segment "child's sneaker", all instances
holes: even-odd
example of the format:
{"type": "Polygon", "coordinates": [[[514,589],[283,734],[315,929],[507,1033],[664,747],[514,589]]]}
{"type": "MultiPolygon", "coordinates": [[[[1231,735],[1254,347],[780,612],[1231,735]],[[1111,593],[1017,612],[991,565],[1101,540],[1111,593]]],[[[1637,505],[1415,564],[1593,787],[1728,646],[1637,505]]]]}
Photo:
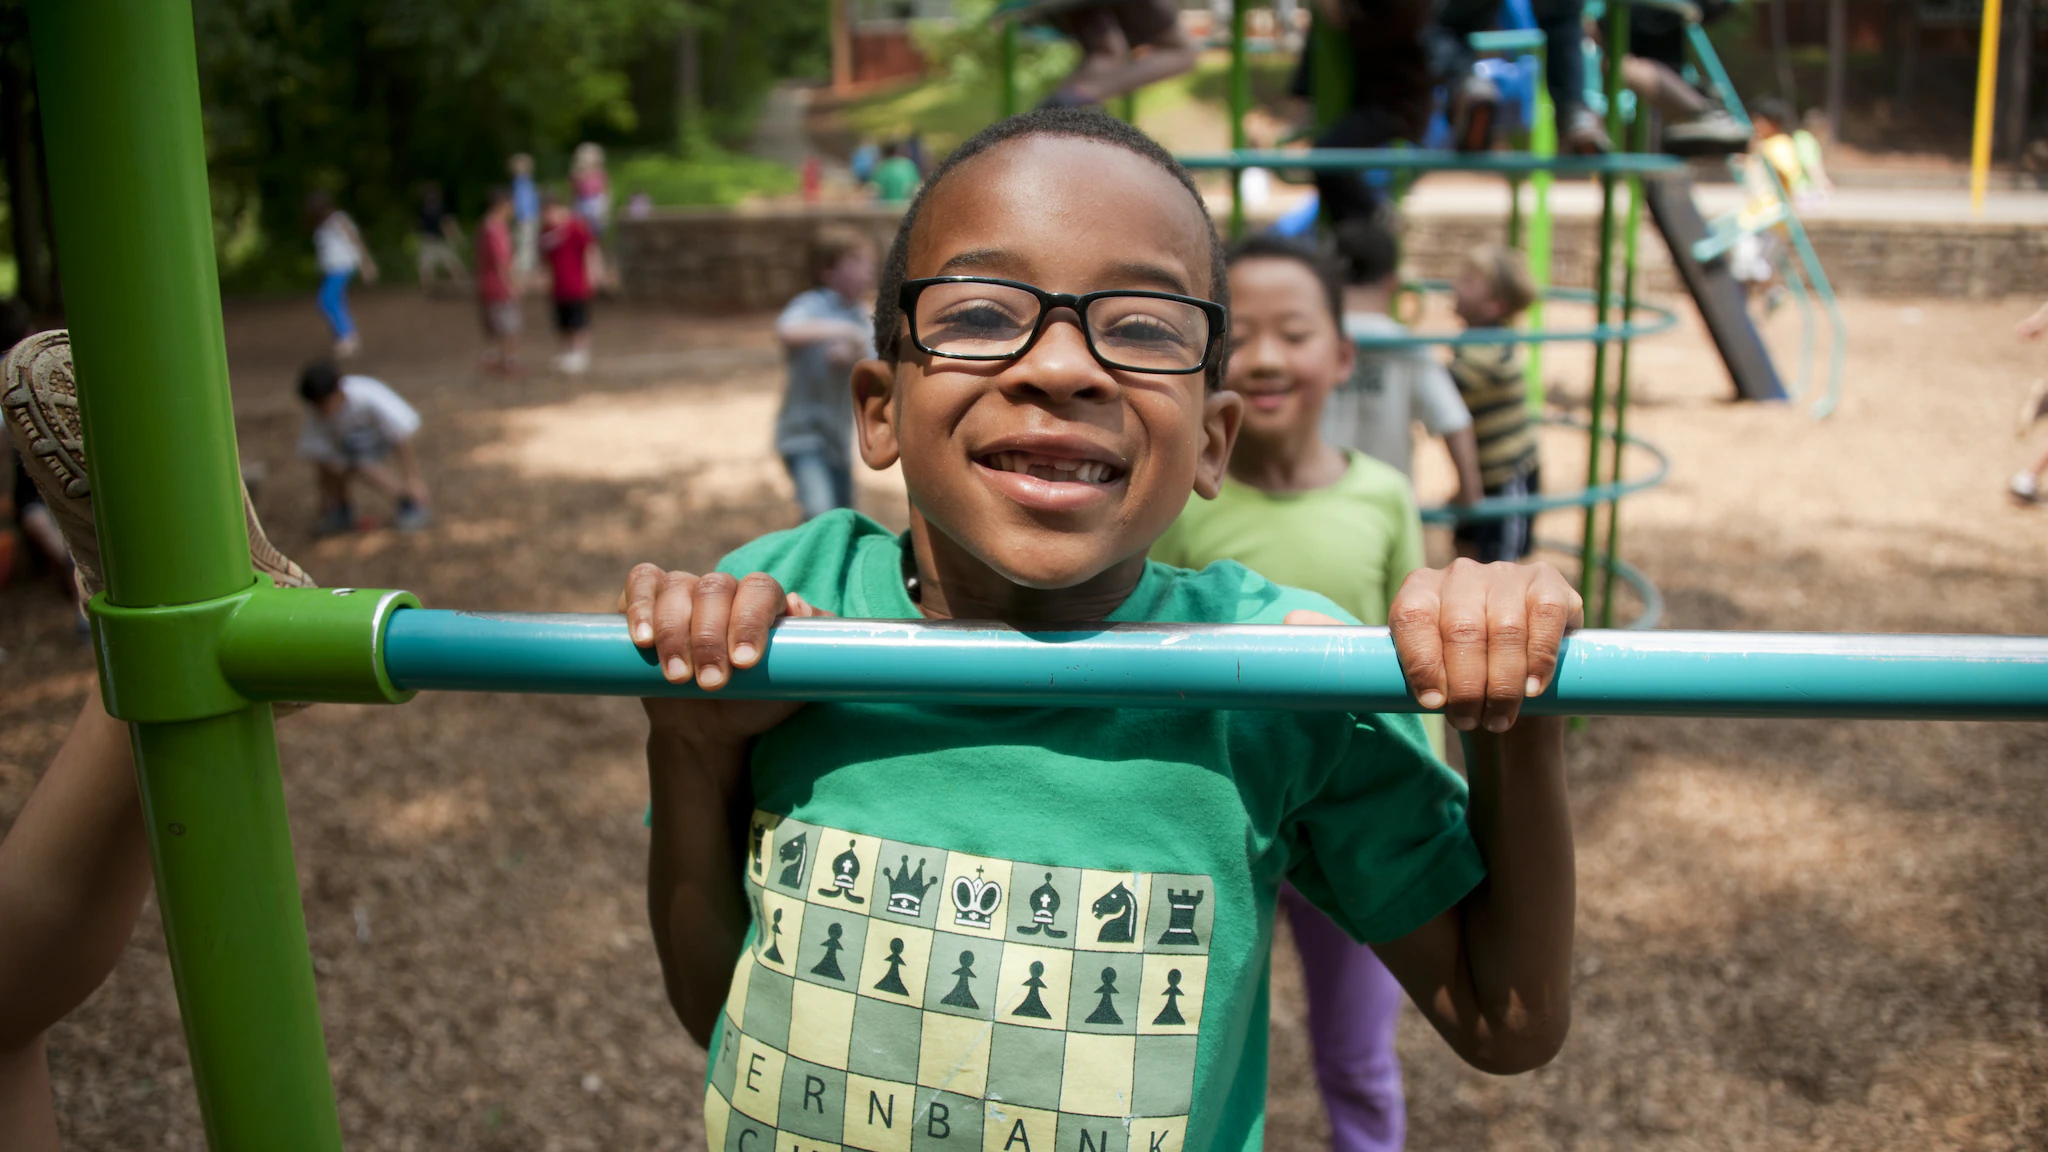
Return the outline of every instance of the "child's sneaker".
{"type": "Polygon", "coordinates": [[[343,504],[323,512],[311,527],[311,535],[317,539],[346,534],[356,530],[357,524],[354,512],[350,505],[343,504]]]}
{"type": "MultiPolygon", "coordinates": [[[[68,331],[54,330],[36,334],[16,345],[0,364],[0,408],[20,459],[60,529],[75,565],[83,597],[88,599],[103,587],[68,331]]],[[[316,581],[269,542],[244,489],[243,503],[253,565],[283,587],[313,587],[316,581]]]]}
{"type": "Polygon", "coordinates": [[[2023,472],[2015,475],[2009,483],[2008,492],[2019,502],[2032,504],[2041,502],[2038,478],[2031,472],[2023,472]]]}
{"type": "Polygon", "coordinates": [[[410,499],[399,501],[394,518],[394,526],[400,533],[413,533],[421,530],[427,526],[432,518],[426,507],[410,499]]]}

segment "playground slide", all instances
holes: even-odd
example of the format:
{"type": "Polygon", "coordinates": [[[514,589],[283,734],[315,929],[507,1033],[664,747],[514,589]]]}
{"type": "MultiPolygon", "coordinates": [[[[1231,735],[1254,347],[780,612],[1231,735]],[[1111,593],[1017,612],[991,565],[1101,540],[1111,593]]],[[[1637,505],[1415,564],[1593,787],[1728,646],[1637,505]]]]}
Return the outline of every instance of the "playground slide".
{"type": "Polygon", "coordinates": [[[1646,202],[1676,265],[1715,342],[1740,399],[1756,401],[1783,401],[1788,397],[1769,352],[1746,309],[1743,289],[1731,274],[1723,257],[1702,264],[1693,257],[1693,245],[1708,235],[1707,225],[1693,201],[1691,177],[1681,174],[1648,177],[1644,181],[1646,202]]]}

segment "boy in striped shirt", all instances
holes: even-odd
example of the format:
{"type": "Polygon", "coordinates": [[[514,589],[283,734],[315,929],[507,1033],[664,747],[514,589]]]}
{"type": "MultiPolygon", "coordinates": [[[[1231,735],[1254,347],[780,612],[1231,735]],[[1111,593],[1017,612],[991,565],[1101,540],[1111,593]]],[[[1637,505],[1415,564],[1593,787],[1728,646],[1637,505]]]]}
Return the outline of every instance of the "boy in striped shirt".
{"type": "MultiPolygon", "coordinates": [[[[1516,345],[1461,345],[1454,349],[1449,370],[1473,419],[1483,493],[1488,497],[1524,497],[1540,491],[1540,463],[1535,432],[1527,411],[1526,386],[1516,345]]],[[[1456,313],[1467,329],[1510,328],[1534,299],[1534,287],[1519,251],[1497,243],[1473,248],[1453,284],[1456,313]]],[[[1533,514],[1459,523],[1454,536],[1458,555],[1484,562],[1519,561],[1532,551],[1533,514]]]]}

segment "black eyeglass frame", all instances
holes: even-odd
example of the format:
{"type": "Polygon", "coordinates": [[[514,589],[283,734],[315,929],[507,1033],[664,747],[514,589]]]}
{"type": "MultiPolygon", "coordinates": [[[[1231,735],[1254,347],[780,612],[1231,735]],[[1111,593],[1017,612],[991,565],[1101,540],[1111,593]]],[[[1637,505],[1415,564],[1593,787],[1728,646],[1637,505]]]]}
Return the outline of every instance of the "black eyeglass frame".
{"type": "Polygon", "coordinates": [[[1028,283],[998,278],[974,276],[948,276],[907,280],[900,286],[897,303],[905,318],[913,345],[926,355],[964,361],[985,362],[1011,361],[1027,355],[1040,337],[1052,311],[1062,307],[1074,310],[1090,353],[1101,364],[1114,370],[1163,375],[1190,375],[1205,371],[1211,364],[1218,341],[1227,336],[1228,310],[1219,303],[1176,293],[1137,289],[1115,289],[1079,294],[1049,292],[1028,283]],[[1037,299],[1040,311],[1029,335],[1015,352],[996,355],[959,355],[930,348],[920,338],[916,317],[916,301],[927,288],[950,283],[982,283],[1024,291],[1037,299]],[[1104,356],[1098,349],[1087,319],[1087,307],[1098,299],[1115,297],[1134,297],[1168,300],[1196,306],[1209,321],[1209,333],[1199,361],[1190,368],[1170,369],[1124,365],[1104,356]]]}

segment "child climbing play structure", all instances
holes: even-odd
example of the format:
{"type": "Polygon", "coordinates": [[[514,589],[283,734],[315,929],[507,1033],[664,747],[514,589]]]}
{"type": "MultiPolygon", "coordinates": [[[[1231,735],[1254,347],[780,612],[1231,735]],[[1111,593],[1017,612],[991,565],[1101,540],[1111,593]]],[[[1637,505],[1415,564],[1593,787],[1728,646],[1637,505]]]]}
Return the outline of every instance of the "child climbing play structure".
{"type": "MultiPolygon", "coordinates": [[[[205,1131],[212,1149],[321,1152],[342,1146],[279,775],[270,700],[400,703],[424,689],[643,694],[674,693],[614,617],[496,615],[429,610],[402,591],[275,588],[252,573],[239,500],[236,447],[213,246],[191,8],[185,0],[33,0],[32,33],[107,591],[90,605],[102,690],[111,713],[130,722],[161,913],[205,1131]]],[[[904,622],[824,621],[779,628],[760,667],[735,677],[735,694],[1077,706],[1365,708],[1412,709],[1384,630],[1118,627],[1061,636],[1026,635],[991,625],[936,627],[904,622]]],[[[2033,638],[1592,632],[1570,639],[1555,686],[1531,707],[1548,712],[1983,718],[2048,716],[2048,641],[2033,638]]]]}

